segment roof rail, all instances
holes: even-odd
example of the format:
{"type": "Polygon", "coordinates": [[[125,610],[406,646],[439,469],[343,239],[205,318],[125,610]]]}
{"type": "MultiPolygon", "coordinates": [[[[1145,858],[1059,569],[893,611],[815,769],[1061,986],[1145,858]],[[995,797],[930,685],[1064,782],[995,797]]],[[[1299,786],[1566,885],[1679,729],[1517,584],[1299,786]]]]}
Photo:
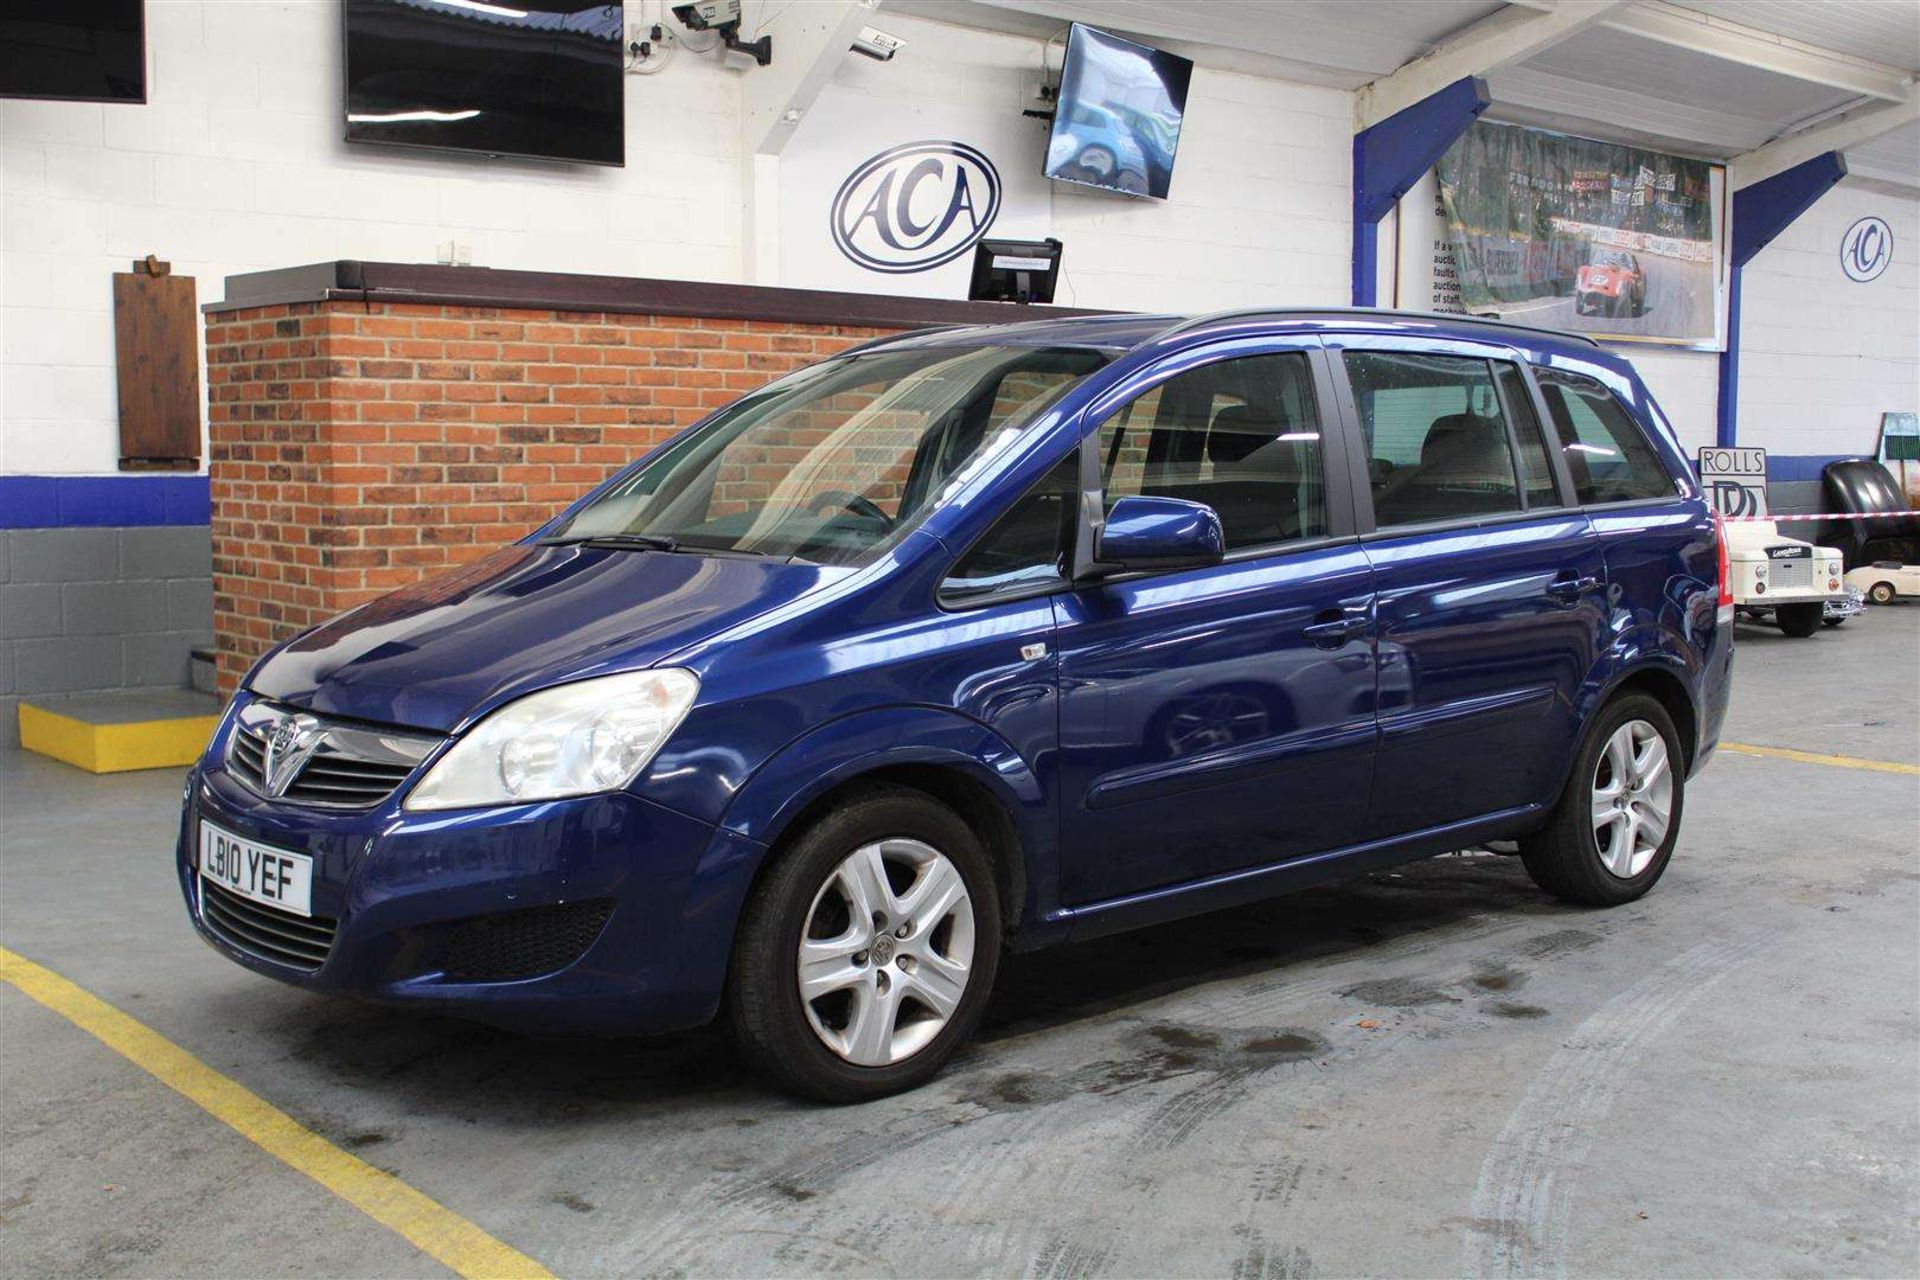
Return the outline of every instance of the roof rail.
{"type": "Polygon", "coordinates": [[[1330,306],[1326,307],[1269,307],[1230,309],[1184,319],[1155,334],[1153,340],[1157,342],[1184,333],[1232,320],[1271,317],[1305,318],[1315,316],[1343,316],[1427,319],[1550,337],[1582,343],[1598,348],[1600,344],[1594,339],[1585,335],[1463,313],[1446,313],[1379,308],[1330,306]]]}

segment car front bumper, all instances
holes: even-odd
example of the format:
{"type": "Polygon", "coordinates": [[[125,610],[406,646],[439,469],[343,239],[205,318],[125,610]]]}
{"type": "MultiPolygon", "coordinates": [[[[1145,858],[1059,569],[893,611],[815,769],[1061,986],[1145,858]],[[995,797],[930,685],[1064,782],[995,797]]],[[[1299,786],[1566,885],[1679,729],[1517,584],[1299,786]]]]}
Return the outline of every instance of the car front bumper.
{"type": "MultiPolygon", "coordinates": [[[[265,799],[222,766],[230,719],[188,778],[176,850],[178,878],[194,927],[213,948],[247,969],[305,988],[424,1008],[533,1032],[646,1032],[698,1025],[717,1009],[747,867],[758,861],[742,839],[627,792],[489,809],[410,814],[399,807],[399,793],[369,810],[324,809],[265,799]],[[197,863],[200,825],[207,821],[249,840],[312,857],[312,915],[304,936],[332,935],[317,966],[294,963],[250,942],[217,895],[210,915],[197,863]]],[[[273,928],[272,909],[258,908],[253,916],[273,928]]]]}

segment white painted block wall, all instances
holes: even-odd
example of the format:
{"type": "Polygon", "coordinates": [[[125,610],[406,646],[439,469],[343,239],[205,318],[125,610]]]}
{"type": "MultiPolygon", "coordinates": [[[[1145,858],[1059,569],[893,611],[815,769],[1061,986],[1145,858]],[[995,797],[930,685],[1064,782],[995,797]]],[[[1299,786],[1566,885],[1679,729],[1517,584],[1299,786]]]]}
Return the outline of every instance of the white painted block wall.
{"type": "MultiPolygon", "coordinates": [[[[744,278],[738,74],[683,50],[664,74],[628,80],[628,167],[605,169],[351,147],[340,140],[340,27],[337,0],[157,0],[149,5],[150,101],[146,107],[0,101],[0,474],[111,472],[117,457],[109,275],[151,251],[198,280],[202,301],[220,296],[227,274],[339,258],[432,261],[440,242],[460,239],[484,266],[736,281],[744,278]]],[[[1241,305],[1343,305],[1349,278],[1350,97],[1345,92],[1198,68],[1170,200],[1157,204],[1054,189],[1052,223],[1069,248],[1060,302],[1088,307],[1192,312],[1241,305]]],[[[1742,438],[1785,454],[1863,451],[1880,410],[1914,407],[1920,222],[1915,203],[1842,186],[1748,269],[1742,438]],[[1875,285],[1851,285],[1838,270],[1838,236],[1866,210],[1886,216],[1896,235],[1895,265],[1875,285]]],[[[849,57],[835,77],[840,88],[870,96],[878,113],[903,96],[1009,100],[1040,76],[1042,42],[891,16],[909,51],[890,65],[849,57]]],[[[1712,355],[1635,345],[1626,349],[1691,448],[1712,441],[1717,367],[1712,355]]],[[[912,291],[912,277],[876,277],[872,288],[912,291]]]]}
{"type": "MultiPolygon", "coordinates": [[[[117,459],[109,275],[151,251],[198,280],[202,301],[220,297],[227,274],[341,258],[432,262],[442,241],[470,243],[477,265],[738,282],[744,278],[738,74],[683,49],[661,75],[628,78],[626,169],[601,169],[348,146],[342,139],[338,0],[156,0],[148,5],[150,72],[148,106],[0,102],[0,474],[111,472],[117,459]]],[[[1345,300],[1348,264],[1349,96],[1344,92],[1199,69],[1170,201],[1158,204],[1066,192],[1054,196],[1054,232],[1070,246],[1061,302],[1099,308],[1189,311],[1252,304],[1338,304],[1345,300]]],[[[839,84],[872,96],[877,113],[899,95],[992,96],[1017,112],[1023,82],[1039,83],[1043,42],[890,16],[887,27],[908,39],[908,53],[885,66],[853,56],[841,64],[839,84]]],[[[872,289],[913,292],[912,277],[874,277],[872,289]]]]}
{"type": "Polygon", "coordinates": [[[1783,455],[1871,455],[1883,411],[1920,411],[1920,202],[1844,182],[1822,198],[1744,269],[1739,394],[1738,442],[1783,455]],[[1847,228],[1864,215],[1884,218],[1894,233],[1893,257],[1884,273],[1869,283],[1855,283],[1841,269],[1840,247],[1847,228]]]}
{"type": "Polygon", "coordinates": [[[739,93],[733,74],[684,52],[662,76],[630,79],[626,102],[627,168],[607,169],[348,146],[343,140],[339,0],[152,0],[148,3],[149,103],[140,105],[0,101],[0,426],[0,474],[111,472],[117,459],[109,274],[152,252],[197,280],[201,301],[221,297],[227,274],[341,258],[433,262],[440,242],[457,239],[472,245],[475,262],[497,267],[729,280],[740,277],[739,93]]]}

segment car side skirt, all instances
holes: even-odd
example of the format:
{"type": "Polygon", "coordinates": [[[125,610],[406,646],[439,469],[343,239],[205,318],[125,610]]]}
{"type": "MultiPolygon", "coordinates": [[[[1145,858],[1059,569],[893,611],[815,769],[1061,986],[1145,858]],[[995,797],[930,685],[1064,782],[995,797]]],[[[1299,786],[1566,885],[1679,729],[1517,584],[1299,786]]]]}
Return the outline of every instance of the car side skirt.
{"type": "Polygon", "coordinates": [[[1258,901],[1341,878],[1466,848],[1488,840],[1509,839],[1538,826],[1548,806],[1536,804],[1513,808],[1477,818],[1255,868],[1056,911],[1048,916],[1048,924],[1066,927],[1069,939],[1077,941],[1258,901]]]}

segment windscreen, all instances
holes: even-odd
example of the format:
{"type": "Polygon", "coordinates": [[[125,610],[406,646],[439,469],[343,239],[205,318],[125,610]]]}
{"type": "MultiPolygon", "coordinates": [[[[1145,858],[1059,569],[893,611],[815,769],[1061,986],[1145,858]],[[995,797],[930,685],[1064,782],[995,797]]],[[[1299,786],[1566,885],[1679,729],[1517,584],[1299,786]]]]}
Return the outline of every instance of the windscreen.
{"type": "Polygon", "coordinates": [[[834,564],[859,564],[891,545],[936,506],[947,486],[1009,445],[1043,409],[1108,359],[1102,352],[1078,348],[980,347],[872,352],[814,366],[743,399],[704,428],[680,441],[580,510],[549,541],[649,539],[666,549],[751,554],[834,564]]]}

